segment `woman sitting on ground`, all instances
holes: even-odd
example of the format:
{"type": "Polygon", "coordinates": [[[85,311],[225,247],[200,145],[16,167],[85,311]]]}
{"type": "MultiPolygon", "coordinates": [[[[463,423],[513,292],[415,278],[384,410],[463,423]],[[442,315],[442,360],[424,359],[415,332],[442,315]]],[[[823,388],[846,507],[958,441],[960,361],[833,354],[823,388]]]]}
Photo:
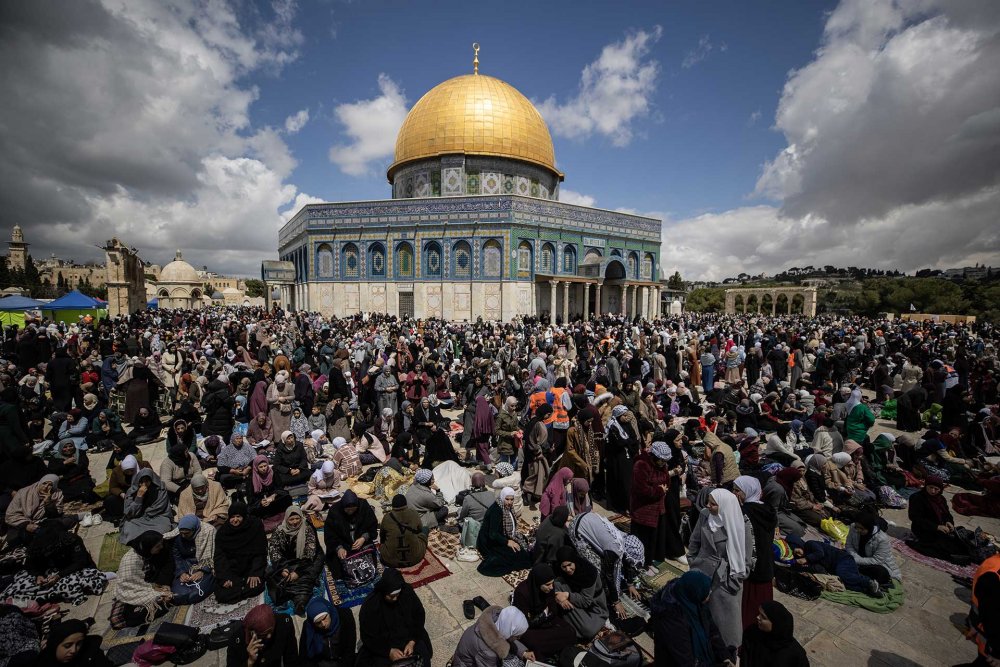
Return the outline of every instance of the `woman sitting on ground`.
{"type": "Polygon", "coordinates": [[[931,476],[926,479],[924,488],[909,497],[908,514],[915,540],[908,541],[909,546],[924,555],[962,565],[968,565],[971,561],[966,545],[957,537],[953,517],[950,512],[943,491],[946,485],[940,477],[931,476]]]}
{"type": "Polygon", "coordinates": [[[142,444],[154,441],[159,438],[163,428],[158,415],[147,407],[141,407],[137,415],[132,424],[132,430],[129,434],[136,444],[142,444]]]}
{"type": "Polygon", "coordinates": [[[822,519],[830,517],[830,511],[818,501],[811,491],[804,478],[803,469],[797,465],[779,470],[775,476],[777,481],[786,493],[789,500],[789,506],[793,514],[808,525],[818,528],[822,519]]]}
{"type": "Polygon", "coordinates": [[[264,589],[264,578],[267,565],[267,539],[261,519],[249,514],[245,503],[234,502],[230,505],[228,521],[216,531],[214,563],[214,571],[216,579],[215,596],[219,603],[228,604],[258,595],[264,589]]]}
{"type": "Polygon", "coordinates": [[[503,664],[512,659],[516,659],[523,662],[535,660],[535,654],[520,641],[520,637],[528,631],[529,625],[522,611],[514,606],[503,607],[491,606],[484,610],[475,624],[466,628],[457,646],[451,661],[452,667],[477,667],[488,664],[503,664]]]}
{"type": "Polygon", "coordinates": [[[890,588],[893,580],[901,581],[901,572],[893,553],[891,541],[885,530],[888,526],[885,520],[870,512],[865,512],[857,516],[850,529],[846,540],[845,549],[853,558],[861,574],[876,580],[882,588],[890,588]]]}
{"type": "MultiPolygon", "coordinates": [[[[101,648],[102,636],[88,634],[94,619],[81,620],[70,619],[59,622],[51,628],[48,634],[45,647],[32,665],[36,667],[112,667],[112,663],[101,648]]],[[[12,660],[9,665],[15,665],[12,660]]]]}
{"type": "Polygon", "coordinates": [[[216,481],[207,479],[203,474],[199,473],[192,476],[191,484],[181,492],[178,502],[176,515],[177,519],[190,513],[216,528],[225,523],[228,517],[229,500],[222,486],[216,481]]]}
{"type": "Polygon", "coordinates": [[[253,461],[251,477],[245,484],[244,493],[251,514],[262,519],[273,517],[279,515],[292,504],[292,499],[287,490],[280,485],[274,470],[266,456],[258,454],[253,461]]]}
{"type": "Polygon", "coordinates": [[[322,572],[325,558],[315,529],[299,507],[292,505],[285,510],[284,520],[271,534],[268,544],[268,558],[270,562],[267,576],[268,590],[273,603],[279,606],[291,601],[297,615],[302,615],[322,572]]]}
{"type": "Polygon", "coordinates": [[[63,492],[64,501],[82,501],[88,503],[92,502],[98,498],[94,493],[95,483],[89,472],[89,459],[86,452],[77,448],[72,441],[67,440],[60,443],[59,448],[60,457],[51,459],[48,466],[50,472],[59,476],[58,488],[63,492]]]}
{"type": "Polygon", "coordinates": [[[171,586],[175,604],[195,604],[202,601],[214,591],[215,581],[213,573],[215,542],[215,529],[212,525],[202,521],[193,514],[187,514],[180,519],[178,525],[178,535],[173,542],[173,556],[175,564],[175,576],[171,586]]]}
{"type": "Polygon", "coordinates": [[[495,503],[491,505],[484,516],[478,535],[476,546],[482,559],[477,571],[486,576],[502,576],[516,570],[529,568],[532,563],[526,539],[517,527],[517,520],[513,513],[514,490],[508,487],[502,490],[495,503]]]}
{"type": "Polygon", "coordinates": [[[567,505],[567,486],[573,478],[573,472],[570,468],[564,467],[558,470],[553,474],[542,495],[539,506],[540,516],[543,519],[549,515],[556,507],[567,505]]]}
{"type": "Polygon", "coordinates": [[[109,472],[107,494],[103,500],[103,509],[102,514],[104,519],[114,522],[119,521],[124,513],[125,498],[136,473],[141,469],[150,469],[150,464],[141,460],[141,453],[134,455],[128,454],[109,472]]]}
{"type": "Polygon", "coordinates": [[[252,448],[263,447],[270,443],[272,439],[273,427],[268,413],[266,411],[258,414],[256,418],[250,422],[247,429],[246,438],[247,442],[252,448]]]}
{"type": "Polygon", "coordinates": [[[232,634],[227,648],[226,661],[227,667],[252,667],[256,665],[265,665],[279,667],[294,667],[300,664],[299,655],[295,638],[295,629],[290,617],[285,614],[275,614],[272,608],[264,603],[251,609],[244,618],[242,623],[232,634]]]}
{"type": "Polygon", "coordinates": [[[327,565],[334,580],[343,578],[343,561],[349,557],[373,546],[378,535],[378,521],[374,511],[368,501],[359,499],[351,489],[344,493],[340,502],[329,509],[324,525],[324,537],[326,549],[327,565]]]}
{"type": "Polygon", "coordinates": [[[491,486],[497,496],[504,488],[509,487],[515,491],[515,497],[512,509],[514,515],[517,519],[521,518],[523,507],[523,501],[521,487],[521,476],[520,472],[516,471],[511,463],[501,462],[494,467],[494,472],[496,477],[491,484],[491,486]]]}
{"type": "Polygon", "coordinates": [[[352,437],[351,444],[357,451],[362,464],[367,465],[384,463],[387,458],[387,454],[381,441],[373,434],[367,430],[367,425],[359,419],[356,419],[352,427],[352,437]]]}
{"type": "Polygon", "coordinates": [[[426,533],[444,522],[449,512],[447,502],[435,483],[432,470],[419,469],[414,476],[414,482],[406,492],[407,503],[421,518],[421,522],[426,533]]]}
{"type": "Polygon", "coordinates": [[[573,628],[579,640],[590,641],[610,618],[604,589],[599,570],[592,565],[572,547],[564,547],[557,552],[558,575],[555,584],[555,594],[556,602],[563,611],[567,621],[573,628]]]}
{"type": "Polygon", "coordinates": [[[397,494],[393,498],[390,510],[384,513],[380,526],[380,540],[379,553],[382,561],[391,567],[410,567],[422,561],[427,551],[427,536],[422,529],[421,519],[415,511],[408,507],[406,499],[403,495],[397,494]]]}
{"type": "Polygon", "coordinates": [[[413,472],[408,468],[405,460],[398,459],[394,456],[389,458],[383,466],[378,469],[372,484],[372,498],[380,503],[384,509],[400,489],[412,479],[413,472]]]}
{"type": "Polygon", "coordinates": [[[385,569],[380,579],[361,607],[359,615],[359,624],[361,647],[359,651],[357,664],[373,667],[387,667],[404,658],[416,657],[421,667],[429,667],[433,656],[432,645],[425,626],[426,614],[420,599],[398,570],[391,567],[385,569]]]}
{"type": "MultiPolygon", "coordinates": [[[[120,605],[118,617],[122,622],[121,627],[134,627],[148,623],[165,613],[175,598],[170,588],[174,578],[174,562],[170,548],[160,533],[151,530],[142,533],[128,545],[133,548],[122,557],[117,573],[114,598],[120,605]]],[[[112,618],[113,627],[117,627],[112,618]]]]}
{"type": "MultiPolygon", "coordinates": [[[[309,493],[307,500],[303,505],[304,510],[310,512],[318,512],[324,509],[328,497],[334,497],[339,494],[340,476],[333,461],[324,461],[319,468],[312,473],[307,482],[309,493]]],[[[331,503],[332,498],[328,498],[331,503]]]]}
{"type": "Polygon", "coordinates": [[[5,519],[8,529],[7,537],[9,546],[17,546],[29,544],[43,521],[48,520],[58,521],[67,529],[75,525],[77,518],[65,516],[63,512],[63,496],[58,487],[59,479],[57,475],[49,473],[45,475],[37,482],[20,489],[15,492],[6,510],[5,519]]]}
{"type": "Polygon", "coordinates": [[[734,666],[735,657],[725,645],[718,627],[713,620],[708,604],[712,590],[712,579],[700,571],[690,570],[680,577],[669,582],[654,595],[650,602],[651,617],[648,624],[654,635],[654,666],[659,667],[710,667],[719,665],[734,666]]]}
{"type": "Polygon", "coordinates": [[[804,649],[794,637],[794,616],[778,601],[768,601],[761,604],[754,623],[749,626],[744,633],[740,664],[744,667],[809,667],[810,662],[804,649]]]}
{"type": "Polygon", "coordinates": [[[288,488],[305,483],[310,476],[312,471],[303,446],[297,441],[295,436],[289,429],[281,434],[281,443],[276,447],[273,460],[273,465],[279,485],[283,488],[288,488]]]}
{"type": "Polygon", "coordinates": [[[223,446],[217,457],[217,480],[227,489],[236,488],[245,484],[252,474],[253,462],[256,456],[254,449],[242,435],[235,433],[230,437],[229,444],[223,446]]]}
{"type": "Polygon", "coordinates": [[[355,656],[357,640],[357,631],[353,612],[343,607],[336,607],[324,598],[313,598],[306,607],[306,618],[301,635],[299,647],[300,663],[312,667],[353,667],[355,663],[355,656]]]}
{"type": "Polygon", "coordinates": [[[569,518],[569,506],[558,507],[540,524],[535,534],[535,542],[532,553],[535,563],[545,563],[551,565],[555,564],[556,552],[563,547],[572,545],[567,530],[567,522],[569,518]]]}
{"type": "Polygon", "coordinates": [[[58,521],[43,521],[27,549],[27,556],[24,567],[15,574],[10,584],[0,595],[3,599],[34,600],[41,604],[47,602],[68,602],[75,605],[82,604],[90,595],[101,595],[107,586],[105,574],[97,569],[80,536],[67,531],[58,521]]]}
{"type": "Polygon", "coordinates": [[[125,498],[120,540],[124,544],[128,544],[137,537],[147,531],[154,531],[162,535],[170,531],[173,527],[170,502],[167,492],[159,478],[150,469],[141,469],[135,474],[125,498]]]}
{"type": "Polygon", "coordinates": [[[536,660],[546,662],[559,655],[563,648],[576,642],[576,632],[564,617],[564,613],[555,598],[555,573],[551,564],[540,562],[533,566],[526,580],[517,585],[513,593],[512,604],[523,612],[528,621],[529,629],[521,635],[521,642],[536,655],[536,660]]]}
{"type": "Polygon", "coordinates": [[[194,475],[202,473],[202,468],[195,454],[190,451],[183,442],[179,442],[169,448],[167,456],[160,465],[160,478],[172,501],[176,503],[181,492],[189,486],[194,475]]]}

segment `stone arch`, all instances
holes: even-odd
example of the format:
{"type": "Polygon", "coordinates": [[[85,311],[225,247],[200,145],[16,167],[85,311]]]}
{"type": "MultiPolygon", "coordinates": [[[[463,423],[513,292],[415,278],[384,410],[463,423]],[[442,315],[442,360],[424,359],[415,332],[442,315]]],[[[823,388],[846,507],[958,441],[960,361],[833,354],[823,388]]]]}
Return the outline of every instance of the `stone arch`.
{"type": "Polygon", "coordinates": [[[624,280],[627,276],[627,272],[626,267],[622,261],[618,257],[614,257],[609,260],[604,270],[604,276],[605,280],[624,280]]]}
{"type": "Polygon", "coordinates": [[[164,288],[162,288],[158,290],[157,294],[157,298],[169,298],[169,294],[167,290],[164,288]]]}
{"type": "Polygon", "coordinates": [[[317,276],[321,278],[333,278],[334,259],[332,246],[326,242],[317,246],[316,257],[317,276]]]}
{"type": "Polygon", "coordinates": [[[442,274],[442,257],[441,244],[436,241],[429,241],[424,246],[423,254],[424,266],[424,275],[431,277],[440,277],[442,274]]]}
{"type": "Polygon", "coordinates": [[[771,293],[766,293],[761,296],[760,303],[760,307],[759,312],[768,315],[772,314],[774,303],[773,297],[771,293]]]}
{"type": "Polygon", "coordinates": [[[574,246],[570,245],[566,245],[563,250],[562,269],[561,273],[568,274],[572,274],[576,273],[577,266],[576,259],[576,250],[574,246]]]}
{"type": "Polygon", "coordinates": [[[585,265],[599,264],[603,261],[603,256],[600,250],[594,248],[590,248],[586,252],[583,260],[580,264],[585,265]]]}
{"type": "Polygon", "coordinates": [[[360,277],[361,259],[357,245],[353,243],[348,243],[343,246],[341,253],[342,271],[342,278],[347,279],[357,279],[360,277]]]}
{"type": "Polygon", "coordinates": [[[737,294],[734,298],[733,307],[736,313],[743,313],[745,309],[745,305],[743,297],[741,294],[737,294]]]}
{"type": "Polygon", "coordinates": [[[470,245],[467,241],[461,240],[454,244],[452,250],[452,276],[456,278],[461,278],[466,279],[471,278],[472,272],[472,250],[470,245]]]}
{"type": "Polygon", "coordinates": [[[780,291],[776,293],[775,302],[775,313],[779,315],[789,314],[790,305],[789,298],[786,292],[780,291]]]}
{"type": "Polygon", "coordinates": [[[756,294],[749,294],[746,299],[744,312],[754,313],[758,313],[760,306],[758,298],[756,294]]]}
{"type": "Polygon", "coordinates": [[[405,241],[397,243],[395,251],[395,261],[396,265],[395,270],[396,276],[400,278],[413,278],[414,274],[414,255],[413,246],[408,242],[405,241]]]}
{"type": "Polygon", "coordinates": [[[790,314],[803,314],[805,310],[805,306],[806,300],[804,294],[796,292],[798,293],[793,294],[790,301],[790,314]]]}

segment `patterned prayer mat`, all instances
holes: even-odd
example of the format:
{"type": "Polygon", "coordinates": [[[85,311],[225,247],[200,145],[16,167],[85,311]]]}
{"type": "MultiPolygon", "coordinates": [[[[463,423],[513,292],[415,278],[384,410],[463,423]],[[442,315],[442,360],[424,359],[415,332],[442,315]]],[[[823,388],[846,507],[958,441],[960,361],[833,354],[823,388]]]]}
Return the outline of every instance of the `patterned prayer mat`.
{"type": "Polygon", "coordinates": [[[438,529],[434,529],[430,531],[428,538],[428,546],[436,555],[453,561],[457,556],[460,544],[460,536],[457,534],[447,533],[438,529]]]}
{"type": "Polygon", "coordinates": [[[501,577],[503,580],[513,588],[516,588],[521,582],[525,581],[530,573],[530,569],[524,569],[522,570],[516,570],[508,574],[501,577]]]}
{"type": "Polygon", "coordinates": [[[98,562],[98,568],[103,571],[108,572],[116,572],[119,568],[122,557],[129,551],[129,547],[120,543],[120,531],[114,531],[104,536],[100,550],[98,562]]]}
{"type": "Polygon", "coordinates": [[[618,529],[627,534],[631,533],[631,521],[630,517],[622,514],[616,514],[608,518],[618,529]]]}
{"type": "Polygon", "coordinates": [[[242,620],[253,607],[263,603],[264,597],[262,593],[246,600],[231,604],[218,604],[213,594],[200,603],[190,607],[190,613],[184,624],[200,628],[202,633],[227,624],[234,620],[242,620]]]}
{"type": "Polygon", "coordinates": [[[414,588],[422,586],[451,575],[452,573],[438,557],[429,549],[428,549],[423,560],[419,563],[409,568],[400,568],[400,571],[404,578],[404,580],[414,588]]]}
{"type": "Polygon", "coordinates": [[[891,538],[892,544],[894,548],[908,558],[922,564],[937,570],[956,576],[969,578],[973,577],[977,569],[977,565],[961,566],[952,563],[924,555],[913,549],[902,540],[895,538],[891,538]]]}
{"type": "Polygon", "coordinates": [[[326,592],[328,600],[337,607],[350,608],[361,605],[374,588],[383,570],[383,565],[378,563],[379,576],[375,580],[368,584],[355,588],[349,588],[343,580],[335,580],[327,568],[324,568],[324,576],[326,583],[326,592]]]}
{"type": "Polygon", "coordinates": [[[657,591],[670,581],[681,576],[684,572],[667,562],[664,562],[659,565],[657,574],[653,576],[642,575],[640,578],[644,585],[653,591],[657,591]]]}
{"type": "Polygon", "coordinates": [[[188,605],[170,608],[167,613],[151,623],[135,627],[123,628],[119,630],[110,629],[103,635],[102,649],[114,665],[123,665],[129,663],[135,650],[141,643],[154,637],[157,631],[164,622],[183,623],[191,608],[188,605]]]}

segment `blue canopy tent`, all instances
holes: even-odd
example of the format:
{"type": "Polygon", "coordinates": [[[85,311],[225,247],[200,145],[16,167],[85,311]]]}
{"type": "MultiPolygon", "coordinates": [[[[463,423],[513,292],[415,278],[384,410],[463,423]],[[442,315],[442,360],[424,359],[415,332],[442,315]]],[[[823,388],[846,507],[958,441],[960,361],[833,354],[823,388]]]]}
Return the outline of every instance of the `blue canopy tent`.
{"type": "Polygon", "coordinates": [[[85,295],[77,290],[73,290],[65,295],[41,307],[43,315],[57,321],[69,323],[76,323],[81,316],[89,315],[97,320],[106,315],[106,304],[97,299],[85,295]]]}
{"type": "Polygon", "coordinates": [[[158,298],[155,298],[147,302],[147,307],[151,309],[158,309],[158,298]]]}
{"type": "Polygon", "coordinates": [[[11,295],[0,299],[0,324],[5,326],[16,325],[23,327],[25,323],[25,311],[41,309],[46,303],[18,295],[11,295]]]}

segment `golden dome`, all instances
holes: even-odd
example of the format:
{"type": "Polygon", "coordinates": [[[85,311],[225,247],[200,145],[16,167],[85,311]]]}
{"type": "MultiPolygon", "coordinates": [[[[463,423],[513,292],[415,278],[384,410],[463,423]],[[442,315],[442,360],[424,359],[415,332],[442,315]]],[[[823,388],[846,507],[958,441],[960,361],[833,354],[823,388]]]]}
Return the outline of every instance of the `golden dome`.
{"type": "Polygon", "coordinates": [[[457,153],[515,159],[531,163],[551,171],[562,181],[563,175],[556,169],[552,139],[546,124],[541,115],[528,99],[512,86],[496,78],[479,74],[468,74],[449,79],[431,89],[410,110],[398,134],[395,149],[395,158],[387,173],[391,183],[393,172],[404,164],[417,160],[457,153]]]}

